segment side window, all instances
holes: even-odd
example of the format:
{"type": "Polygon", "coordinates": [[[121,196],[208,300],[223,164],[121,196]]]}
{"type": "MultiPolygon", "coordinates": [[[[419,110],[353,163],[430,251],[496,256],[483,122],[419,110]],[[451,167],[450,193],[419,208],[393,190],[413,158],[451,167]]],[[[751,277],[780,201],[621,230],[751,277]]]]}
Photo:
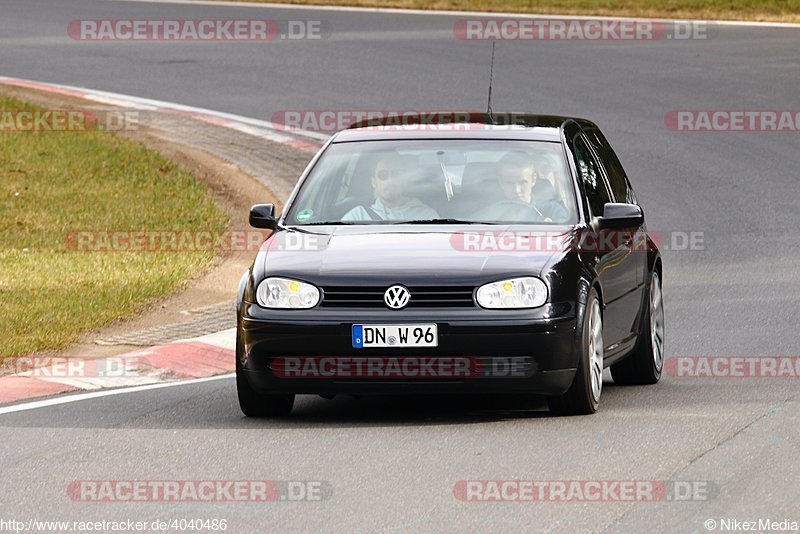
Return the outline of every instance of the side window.
{"type": "Polygon", "coordinates": [[[595,147],[605,169],[612,192],[615,198],[616,202],[636,203],[635,196],[630,186],[623,168],[620,162],[609,143],[599,130],[593,129],[587,131],[587,135],[595,147]]]}
{"type": "Polygon", "coordinates": [[[596,161],[590,151],[583,137],[575,137],[574,148],[575,164],[587,198],[592,214],[600,217],[603,213],[603,208],[605,203],[611,202],[610,197],[601,174],[600,173],[596,161]]]}

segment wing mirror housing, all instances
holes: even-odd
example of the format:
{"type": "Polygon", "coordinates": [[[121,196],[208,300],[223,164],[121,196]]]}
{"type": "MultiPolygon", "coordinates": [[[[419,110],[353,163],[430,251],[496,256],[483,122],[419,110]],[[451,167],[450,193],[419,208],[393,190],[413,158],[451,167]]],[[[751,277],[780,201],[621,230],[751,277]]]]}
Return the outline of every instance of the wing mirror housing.
{"type": "Polygon", "coordinates": [[[251,207],[249,217],[249,223],[252,227],[272,230],[276,230],[278,225],[278,220],[275,214],[275,208],[274,204],[257,204],[251,207]]]}
{"type": "Polygon", "coordinates": [[[593,217],[591,224],[592,228],[596,231],[607,229],[634,228],[638,228],[644,224],[644,216],[641,207],[635,204],[621,203],[605,203],[602,217],[593,217]]]}

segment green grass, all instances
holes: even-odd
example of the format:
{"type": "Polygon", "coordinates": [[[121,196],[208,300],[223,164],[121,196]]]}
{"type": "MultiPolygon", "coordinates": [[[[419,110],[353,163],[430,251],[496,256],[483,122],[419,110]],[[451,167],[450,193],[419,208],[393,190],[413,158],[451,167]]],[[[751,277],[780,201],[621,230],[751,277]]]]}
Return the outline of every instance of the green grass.
{"type": "Polygon", "coordinates": [[[800,22],[800,0],[590,0],[380,0],[243,0],[253,2],[276,2],[281,3],[373,7],[444,10],[483,11],[525,13],[612,16],[653,18],[705,19],[800,22]]]}
{"type": "MultiPolygon", "coordinates": [[[[57,348],[78,340],[82,333],[143,310],[146,304],[184,287],[188,281],[213,264],[215,252],[80,252],[70,246],[67,236],[76,230],[225,230],[228,216],[216,206],[206,186],[172,162],[138,144],[109,133],[90,131],[82,132],[0,133],[0,318],[0,357],[24,355],[57,348]]],[[[0,111],[37,110],[17,100],[0,96],[0,111]]]]}

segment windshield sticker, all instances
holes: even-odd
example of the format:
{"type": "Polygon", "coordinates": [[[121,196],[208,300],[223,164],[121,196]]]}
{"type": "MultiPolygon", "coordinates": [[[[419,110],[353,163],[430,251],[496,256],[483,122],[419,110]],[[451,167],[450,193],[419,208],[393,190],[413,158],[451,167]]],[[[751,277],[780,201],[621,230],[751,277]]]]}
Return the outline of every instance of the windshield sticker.
{"type": "Polygon", "coordinates": [[[297,220],[301,222],[304,222],[309,220],[313,218],[313,210],[309,209],[305,209],[305,210],[300,211],[297,216],[297,220]]]}

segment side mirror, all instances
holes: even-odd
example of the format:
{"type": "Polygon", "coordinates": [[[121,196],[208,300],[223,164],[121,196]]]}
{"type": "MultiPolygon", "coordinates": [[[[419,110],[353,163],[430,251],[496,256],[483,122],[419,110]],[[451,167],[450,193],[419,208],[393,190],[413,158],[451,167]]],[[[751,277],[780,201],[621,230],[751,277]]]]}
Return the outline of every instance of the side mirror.
{"type": "Polygon", "coordinates": [[[605,229],[628,228],[638,228],[644,224],[644,217],[643,212],[640,206],[634,204],[622,203],[605,203],[602,217],[595,217],[592,221],[592,228],[596,231],[605,229]]]}
{"type": "Polygon", "coordinates": [[[275,215],[275,206],[272,204],[257,204],[251,207],[249,217],[249,223],[252,227],[276,230],[278,221],[275,215]]]}

